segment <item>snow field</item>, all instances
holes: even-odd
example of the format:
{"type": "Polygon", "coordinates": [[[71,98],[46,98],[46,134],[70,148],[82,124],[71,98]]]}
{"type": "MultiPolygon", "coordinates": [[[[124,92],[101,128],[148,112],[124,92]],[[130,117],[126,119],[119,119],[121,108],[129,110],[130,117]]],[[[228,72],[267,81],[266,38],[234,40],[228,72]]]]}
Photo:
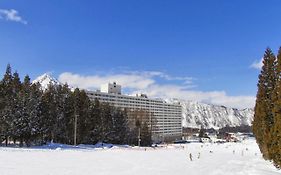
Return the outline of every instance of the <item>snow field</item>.
{"type": "Polygon", "coordinates": [[[155,148],[157,149],[132,147],[128,148],[114,147],[110,149],[57,149],[56,150],[44,149],[0,148],[0,174],[4,175],[86,175],[90,174],[101,175],[114,174],[119,175],[178,175],[186,174],[193,175],[270,175],[281,174],[271,163],[263,160],[256,144],[254,140],[248,140],[242,143],[210,144],[193,143],[184,145],[171,145],[155,148]],[[190,160],[190,152],[193,160],[190,160]]]}

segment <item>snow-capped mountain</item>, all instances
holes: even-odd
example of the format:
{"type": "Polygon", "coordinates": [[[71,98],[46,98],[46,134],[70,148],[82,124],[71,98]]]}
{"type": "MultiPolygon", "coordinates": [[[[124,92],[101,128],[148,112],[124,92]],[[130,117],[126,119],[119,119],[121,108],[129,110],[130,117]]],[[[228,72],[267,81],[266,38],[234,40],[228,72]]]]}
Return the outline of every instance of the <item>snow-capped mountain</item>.
{"type": "Polygon", "coordinates": [[[40,83],[42,88],[43,89],[47,89],[49,84],[57,85],[61,85],[63,83],[61,83],[56,79],[48,74],[49,73],[44,73],[44,74],[36,78],[32,83],[40,83]]]}
{"type": "Polygon", "coordinates": [[[182,105],[183,127],[200,128],[202,127],[207,129],[212,128],[216,129],[225,127],[226,125],[233,127],[237,126],[246,125],[251,126],[251,123],[253,119],[254,114],[254,110],[249,108],[248,108],[241,110],[233,108],[228,108],[224,106],[213,105],[196,102],[190,101],[180,101],[181,105],[182,105]]]}

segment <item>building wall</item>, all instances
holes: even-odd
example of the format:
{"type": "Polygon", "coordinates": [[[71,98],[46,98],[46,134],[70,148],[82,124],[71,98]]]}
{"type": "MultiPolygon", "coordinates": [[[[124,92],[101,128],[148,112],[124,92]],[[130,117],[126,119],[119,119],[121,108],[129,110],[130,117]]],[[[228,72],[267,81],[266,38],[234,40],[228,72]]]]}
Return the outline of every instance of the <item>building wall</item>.
{"type": "Polygon", "coordinates": [[[102,85],[101,86],[101,92],[107,93],[120,94],[121,94],[121,86],[116,84],[116,82],[112,83],[112,84],[110,83],[102,85]]]}
{"type": "Polygon", "coordinates": [[[112,93],[108,93],[93,91],[88,91],[87,93],[91,100],[97,99],[101,102],[105,102],[111,105],[122,108],[126,108],[135,110],[140,109],[145,110],[152,114],[156,118],[157,122],[156,126],[157,130],[153,130],[152,139],[157,142],[158,141],[171,141],[181,139],[182,133],[182,115],[181,106],[178,104],[172,104],[161,101],[163,100],[145,98],[145,96],[140,96],[136,97],[112,93]]]}

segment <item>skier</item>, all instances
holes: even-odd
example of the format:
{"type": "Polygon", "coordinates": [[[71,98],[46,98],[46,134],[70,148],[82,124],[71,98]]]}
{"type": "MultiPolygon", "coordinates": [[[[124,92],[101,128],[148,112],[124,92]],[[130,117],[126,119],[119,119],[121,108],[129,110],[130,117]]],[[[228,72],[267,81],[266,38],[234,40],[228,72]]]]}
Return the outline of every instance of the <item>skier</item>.
{"type": "Polygon", "coordinates": [[[190,152],[189,156],[191,162],[192,160],[192,154],[190,152]]]}

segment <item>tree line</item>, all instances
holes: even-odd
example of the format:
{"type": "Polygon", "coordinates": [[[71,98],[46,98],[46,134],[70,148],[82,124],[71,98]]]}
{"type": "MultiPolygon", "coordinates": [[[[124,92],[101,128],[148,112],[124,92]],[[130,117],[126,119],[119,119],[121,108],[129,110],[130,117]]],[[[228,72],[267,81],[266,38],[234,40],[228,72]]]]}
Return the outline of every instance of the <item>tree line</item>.
{"type": "Polygon", "coordinates": [[[267,48],[264,54],[263,59],[263,64],[260,75],[259,74],[258,89],[256,99],[255,111],[253,123],[253,132],[255,136],[260,149],[265,159],[273,161],[277,167],[281,168],[281,49],[280,47],[276,57],[271,49],[267,48]]]}
{"type": "Polygon", "coordinates": [[[77,89],[71,90],[67,84],[63,85],[59,85],[49,84],[47,89],[43,89],[39,83],[35,84],[31,83],[30,78],[27,74],[22,82],[17,72],[12,73],[11,66],[8,65],[3,78],[0,82],[0,144],[5,144],[6,146],[11,143],[17,143],[21,146],[41,145],[49,142],[53,142],[67,144],[95,144],[99,142],[108,143],[137,145],[140,139],[143,147],[151,144],[152,128],[144,117],[140,117],[139,112],[133,112],[129,109],[122,109],[111,106],[106,103],[100,103],[97,99],[91,101],[84,90],[77,89]]]}

